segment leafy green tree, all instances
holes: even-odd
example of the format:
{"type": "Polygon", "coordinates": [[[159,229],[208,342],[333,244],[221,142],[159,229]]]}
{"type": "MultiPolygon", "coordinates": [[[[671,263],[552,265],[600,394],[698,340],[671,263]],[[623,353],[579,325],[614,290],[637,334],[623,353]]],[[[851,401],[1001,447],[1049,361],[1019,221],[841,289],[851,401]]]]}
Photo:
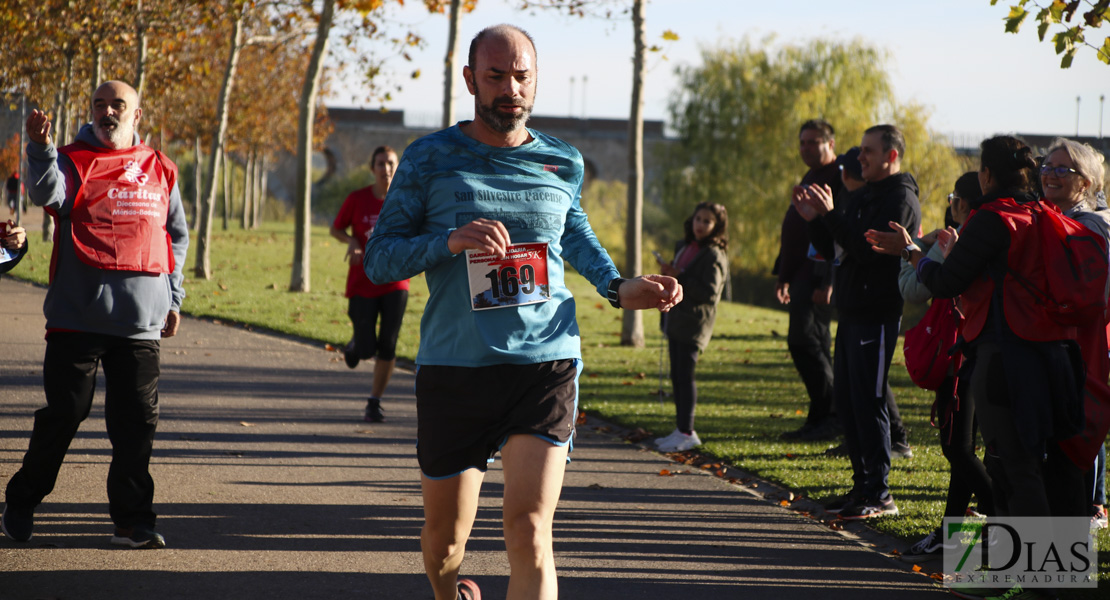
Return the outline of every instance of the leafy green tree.
{"type": "MultiPolygon", "coordinates": [[[[1066,2],[1062,0],[1043,1],[1033,0],[1018,0],[1017,4],[1010,7],[1010,12],[1004,19],[1006,32],[1017,34],[1030,13],[1030,5],[1038,10],[1034,19],[1038,24],[1038,38],[1043,42],[1050,29],[1057,29],[1051,39],[1054,45],[1056,54],[1061,55],[1061,68],[1069,68],[1079,47],[1085,45],[1094,49],[1099,60],[1110,65],[1110,35],[1100,44],[1088,42],[1086,38],[1092,29],[1097,29],[1110,19],[1110,0],[1073,0],[1066,2]],[[1084,6],[1089,8],[1081,13],[1081,19],[1074,18],[1084,6]]],[[[993,7],[999,0],[991,0],[993,7]]]]}
{"type": "Polygon", "coordinates": [[[777,47],[767,38],[757,45],[746,39],[731,46],[704,49],[702,65],[679,69],[680,86],[670,101],[671,122],[680,140],[665,149],[662,164],[671,165],[663,174],[660,182],[663,207],[674,222],[681,222],[699,201],[723,203],[730,213],[730,253],[737,268],[758,273],[769,273],[779,248],[780,225],[793,188],[806,170],[797,153],[798,128],[806,119],[823,117],[835,126],[838,154],[857,144],[867,126],[890,122],[902,128],[908,141],[904,169],[914,174],[921,185],[925,223],[937,223],[944,209],[940,200],[948,193],[961,168],[952,148],[927,128],[927,115],[920,106],[897,104],[891,91],[885,53],[860,41],[846,42],[819,40],[777,47]]]}

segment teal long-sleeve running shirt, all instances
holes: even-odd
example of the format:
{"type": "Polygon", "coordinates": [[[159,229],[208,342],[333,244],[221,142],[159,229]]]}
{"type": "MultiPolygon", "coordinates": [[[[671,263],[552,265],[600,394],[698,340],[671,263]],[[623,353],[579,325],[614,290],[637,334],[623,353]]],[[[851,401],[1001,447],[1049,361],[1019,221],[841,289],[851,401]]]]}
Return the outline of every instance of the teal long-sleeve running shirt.
{"type": "MultiPolygon", "coordinates": [[[[430,293],[422,320],[417,364],[476,367],[500,364],[526,364],[581,357],[580,336],[575,317],[575,300],[565,284],[565,260],[605,295],[609,282],[620,275],[605,249],[599,243],[580,204],[584,165],[580,153],[566,142],[530,129],[531,141],[516,147],[493,147],[468,137],[457,125],[416,140],[404,152],[373,233],[366,246],[363,265],[371,281],[398,281],[425,272],[430,293]],[[498,288],[496,269],[468,274],[467,255],[452,255],[446,242],[452,231],[480,217],[503,222],[513,244],[546,244],[546,301],[483,309],[470,280],[489,276],[494,289],[498,288]]],[[[521,271],[520,278],[501,276],[501,284],[515,288],[532,283],[521,271]]]]}

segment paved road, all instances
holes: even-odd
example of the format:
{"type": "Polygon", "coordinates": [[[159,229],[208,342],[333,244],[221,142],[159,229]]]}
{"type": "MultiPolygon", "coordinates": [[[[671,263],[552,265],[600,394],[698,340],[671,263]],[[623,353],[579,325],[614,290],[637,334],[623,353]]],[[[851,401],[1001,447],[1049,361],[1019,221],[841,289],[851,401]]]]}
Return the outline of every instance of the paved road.
{"type": "MultiPolygon", "coordinates": [[[[38,510],[34,539],[24,545],[0,538],[0,599],[123,599],[264,598],[273,600],[327,598],[432,598],[422,570],[418,541],[422,517],[414,448],[415,422],[412,373],[397,372],[384,405],[388,422],[369,426],[359,420],[371,376],[369,364],[350,371],[338,356],[315,345],[186,317],[180,335],[163,343],[162,413],[153,461],[159,528],[169,542],[165,550],[137,551],[111,548],[105,481],[110,452],[104,428],[102,392],[73,444],[55,490],[38,510]]],[[[855,539],[765,500],[757,492],[696,471],[588,425],[581,428],[554,527],[562,599],[775,598],[930,598],[945,593],[928,579],[855,539]],[[660,477],[662,468],[681,473],[660,477]]],[[[0,291],[0,484],[17,470],[29,436],[33,411],[42,404],[41,375],[43,348],[42,288],[3,278],[0,291]]],[[[500,534],[501,472],[496,464],[490,471],[463,572],[480,582],[487,599],[504,598],[509,573],[500,534]]]]}

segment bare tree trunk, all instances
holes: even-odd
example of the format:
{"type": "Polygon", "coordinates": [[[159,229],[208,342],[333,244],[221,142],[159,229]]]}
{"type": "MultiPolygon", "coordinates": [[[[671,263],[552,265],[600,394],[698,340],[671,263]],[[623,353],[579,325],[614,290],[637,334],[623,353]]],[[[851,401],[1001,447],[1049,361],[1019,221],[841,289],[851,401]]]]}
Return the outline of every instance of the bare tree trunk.
{"type": "MultiPolygon", "coordinates": [[[[228,109],[230,101],[230,95],[242,46],[243,26],[249,4],[244,4],[233,24],[230,40],[229,55],[224,78],[218,101],[218,125],[212,140],[209,161],[209,172],[206,177],[203,208],[197,238],[197,249],[194,275],[199,279],[209,280],[211,276],[210,247],[212,223],[218,173],[217,157],[220,147],[224,144],[228,123],[228,109]]],[[[228,0],[228,13],[233,7],[233,0],[228,0]]]]}
{"type": "Polygon", "coordinates": [[[222,186],[222,231],[227,231],[229,227],[229,221],[231,200],[229,192],[229,180],[230,182],[229,171],[230,171],[226,152],[226,143],[221,146],[221,162],[223,167],[222,186]]]}
{"type": "Polygon", "coordinates": [[[194,179],[194,206],[193,225],[199,231],[200,218],[202,202],[202,187],[203,183],[202,172],[202,160],[201,139],[199,134],[195,137],[194,144],[194,156],[195,160],[194,179]]]}
{"type": "Polygon", "coordinates": [[[296,187],[294,192],[295,220],[296,224],[293,262],[290,286],[290,291],[309,292],[310,288],[311,178],[312,133],[315,120],[315,104],[319,88],[322,63],[327,51],[328,37],[334,13],[335,0],[324,0],[315,42],[302,89],[298,122],[296,187]]]}
{"type": "Polygon", "coordinates": [[[242,189],[244,210],[243,229],[249,229],[253,228],[253,195],[252,197],[253,187],[251,184],[253,165],[253,157],[248,149],[246,156],[246,162],[243,172],[243,191],[242,189]]]}
{"type": "MultiPolygon", "coordinates": [[[[632,13],[635,50],[631,109],[629,123],[629,157],[628,206],[626,230],[626,247],[625,276],[630,278],[641,275],[642,248],[643,183],[644,179],[643,156],[643,91],[645,68],[644,63],[645,45],[644,0],[635,0],[632,13]]],[[[642,312],[626,309],[623,314],[621,340],[623,346],[644,347],[644,336],[642,312]]]]}
{"type": "Polygon", "coordinates": [[[262,158],[256,148],[252,154],[253,173],[252,182],[252,196],[254,200],[253,208],[252,229],[258,229],[260,225],[261,210],[262,204],[262,172],[264,165],[262,158]]]}
{"type": "Polygon", "coordinates": [[[148,50],[147,27],[146,15],[143,12],[143,0],[137,0],[136,51],[135,83],[133,88],[136,90],[141,102],[145,86],[146,73],[145,70],[145,62],[148,50]]]}
{"type": "Polygon", "coordinates": [[[264,153],[261,157],[260,190],[258,198],[259,200],[259,215],[258,224],[261,224],[261,219],[264,214],[263,210],[267,201],[268,176],[266,156],[264,153]]]}
{"type": "MultiPolygon", "coordinates": [[[[103,53],[99,42],[93,44],[93,61],[91,75],[92,73],[91,81],[90,100],[102,82],[103,58],[103,53]]],[[[91,109],[91,101],[90,103],[90,111],[91,109]]]]}
{"type": "MultiPolygon", "coordinates": [[[[250,221],[251,209],[247,197],[247,193],[244,185],[239,196],[241,200],[242,208],[240,220],[241,229],[245,231],[250,228],[250,221]]],[[[246,161],[243,165],[244,172],[247,168],[246,161]]]]}
{"type": "Polygon", "coordinates": [[[453,125],[455,118],[454,84],[456,59],[458,44],[457,40],[459,23],[461,18],[461,0],[451,0],[449,16],[449,27],[447,51],[445,58],[444,93],[442,124],[442,128],[447,128],[453,125]]]}

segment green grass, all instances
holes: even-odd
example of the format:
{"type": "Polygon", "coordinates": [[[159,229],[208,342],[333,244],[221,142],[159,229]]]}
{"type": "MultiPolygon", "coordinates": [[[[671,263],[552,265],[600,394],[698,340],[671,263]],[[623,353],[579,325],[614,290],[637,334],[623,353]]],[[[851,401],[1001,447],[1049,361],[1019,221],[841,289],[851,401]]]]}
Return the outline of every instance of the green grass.
{"type": "MultiPolygon", "coordinates": [[[[828,443],[781,442],[778,434],[801,426],[809,402],[786,348],[787,313],[740,304],[722,303],[712,342],[700,360],[697,376],[699,395],[696,424],[705,453],[819,501],[846,492],[851,484],[849,460],[824,457],[828,443]]],[[[193,254],[189,254],[184,311],[190,315],[243,323],[338,346],[350,339],[350,326],[346,316],[344,248],[321,227],[313,228],[311,293],[288,292],[293,247],[291,223],[265,223],[260,230],[216,232],[212,245],[213,278],[207,282],[192,278],[193,254]]],[[[577,299],[585,368],[581,381],[582,408],[589,413],[624,426],[664,434],[674,428],[674,410],[669,398],[661,406],[658,395],[661,336],[658,329],[658,312],[643,312],[646,346],[639,349],[620,346],[621,317],[582,277],[572,273],[567,280],[577,299]]],[[[889,482],[902,514],[869,522],[877,530],[909,540],[923,536],[940,522],[949,472],[937,442],[937,433],[928,424],[933,393],[918,389],[908,380],[899,348],[890,372],[892,384],[916,457],[894,462],[889,482]]],[[[412,279],[409,304],[397,351],[400,358],[414,359],[419,342],[419,318],[428,295],[423,276],[412,279]]],[[[50,245],[35,241],[30,253],[11,274],[44,283],[49,263],[50,245]]],[[[1100,572],[1110,572],[1110,552],[1101,552],[1100,572]]],[[[1099,532],[1100,547],[1110,549],[1110,535],[1099,532]]]]}

